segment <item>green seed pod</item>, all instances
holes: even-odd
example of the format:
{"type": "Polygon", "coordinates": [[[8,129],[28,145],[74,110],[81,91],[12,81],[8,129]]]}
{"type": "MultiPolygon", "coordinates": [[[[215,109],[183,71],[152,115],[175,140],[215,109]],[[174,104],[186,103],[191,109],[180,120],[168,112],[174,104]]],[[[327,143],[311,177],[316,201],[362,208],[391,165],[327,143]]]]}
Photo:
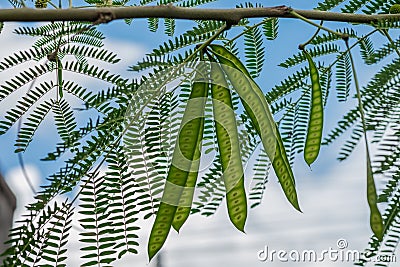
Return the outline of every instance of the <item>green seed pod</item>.
{"type": "Polygon", "coordinates": [[[370,210],[370,226],[377,239],[381,241],[383,239],[385,228],[382,217],[377,205],[377,194],[373,175],[373,171],[371,163],[367,133],[366,121],[364,111],[363,102],[361,96],[360,88],[358,80],[355,66],[351,51],[347,42],[346,41],[346,46],[349,51],[349,56],[356,88],[358,102],[360,114],[361,119],[363,128],[364,139],[366,151],[367,167],[367,199],[370,210]]]}
{"type": "Polygon", "coordinates": [[[57,75],[58,81],[59,97],[62,98],[63,96],[63,85],[62,66],[61,60],[57,58],[57,75]]]}
{"type": "Polygon", "coordinates": [[[391,14],[399,14],[400,12],[400,4],[395,4],[390,7],[389,12],[391,14]]]}
{"type": "MultiPolygon", "coordinates": [[[[207,84],[203,82],[194,82],[192,85],[192,90],[183,116],[179,134],[177,140],[172,158],[172,162],[168,174],[162,197],[150,235],[148,245],[148,256],[150,261],[161,248],[165,242],[176,214],[177,207],[182,200],[181,198],[189,176],[193,172],[197,172],[198,170],[194,171],[192,165],[198,155],[197,150],[202,137],[199,134],[204,126],[204,111],[208,88],[207,84]]],[[[195,81],[199,81],[201,78],[195,78],[195,81]]],[[[200,75],[197,71],[196,75],[200,75]]]]}
{"type": "Polygon", "coordinates": [[[323,104],[322,89],[320,84],[320,80],[318,70],[314,63],[310,54],[305,50],[303,51],[308,61],[309,65],[311,82],[312,82],[312,87],[310,107],[310,114],[309,118],[307,135],[304,150],[304,158],[306,162],[309,166],[317,159],[320,149],[321,145],[322,134],[323,128],[323,104]]]}
{"type": "Polygon", "coordinates": [[[264,95],[259,87],[252,79],[249,73],[239,59],[222,46],[213,44],[209,46],[214,54],[217,58],[239,96],[245,109],[262,141],[264,148],[272,163],[274,169],[285,195],[294,208],[300,211],[295,186],[294,176],[288,160],[284,146],[276,124],[264,95]]]}
{"type": "MultiPolygon", "coordinates": [[[[197,181],[199,166],[200,166],[201,148],[201,141],[203,137],[204,125],[204,118],[205,117],[201,118],[199,135],[197,140],[196,149],[190,171],[187,177],[187,180],[179,201],[172,224],[173,228],[178,232],[189,216],[191,210],[191,206],[193,199],[195,186],[197,181]]],[[[207,87],[206,89],[208,92],[208,83],[203,85],[207,87]]]]}
{"type": "Polygon", "coordinates": [[[369,155],[369,150],[367,150],[367,198],[370,209],[370,225],[371,229],[375,235],[379,240],[383,239],[384,230],[384,226],[381,214],[378,208],[377,203],[377,194],[374,180],[373,176],[373,172],[369,155]]]}
{"type": "Polygon", "coordinates": [[[237,229],[243,232],[247,216],[247,201],[244,184],[244,173],[242,164],[236,118],[232,102],[231,94],[224,73],[219,64],[212,62],[211,69],[211,75],[212,81],[211,90],[213,101],[213,110],[218,146],[219,148],[224,182],[226,190],[226,197],[228,212],[231,221],[237,229]]]}

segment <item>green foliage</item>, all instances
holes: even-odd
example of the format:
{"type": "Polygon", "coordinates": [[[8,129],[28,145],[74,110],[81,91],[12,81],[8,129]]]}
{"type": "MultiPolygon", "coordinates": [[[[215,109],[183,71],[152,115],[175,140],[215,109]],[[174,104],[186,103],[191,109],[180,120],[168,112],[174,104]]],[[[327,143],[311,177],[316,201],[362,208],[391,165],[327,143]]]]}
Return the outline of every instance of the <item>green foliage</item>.
{"type": "Polygon", "coordinates": [[[66,141],[70,139],[70,133],[71,133],[75,130],[76,126],[75,118],[73,113],[68,102],[63,99],[59,100],[61,101],[54,101],[52,106],[53,108],[55,123],[57,127],[58,133],[62,140],[66,141]]]}
{"type": "Polygon", "coordinates": [[[323,129],[323,121],[324,117],[323,106],[324,105],[322,89],[320,82],[320,78],[318,70],[312,58],[308,53],[307,50],[303,50],[307,58],[309,65],[310,77],[311,83],[311,100],[309,104],[309,121],[307,131],[307,136],[305,145],[304,150],[304,158],[306,162],[309,166],[317,159],[320,149],[323,129]]]}
{"type": "Polygon", "coordinates": [[[400,38],[396,39],[398,40],[394,40],[394,43],[389,42],[379,48],[380,49],[375,50],[372,48],[372,44],[367,44],[366,50],[367,49],[369,50],[368,51],[366,55],[365,60],[367,64],[373,64],[378,63],[386,58],[392,54],[395,53],[396,48],[400,47],[400,38]]]}
{"type": "Polygon", "coordinates": [[[336,65],[336,84],[337,96],[338,100],[342,102],[347,101],[349,95],[351,82],[352,80],[352,74],[349,56],[347,52],[345,55],[340,57],[336,65]]]}
{"type": "Polygon", "coordinates": [[[273,40],[277,38],[279,25],[278,22],[279,22],[278,18],[267,18],[269,19],[264,19],[264,23],[262,24],[263,32],[267,39],[269,40],[273,40]]]}
{"type": "Polygon", "coordinates": [[[341,10],[342,12],[347,13],[354,13],[362,8],[367,3],[371,1],[372,0],[351,0],[341,10]]]}
{"type": "Polygon", "coordinates": [[[269,172],[272,166],[270,161],[266,153],[261,149],[259,153],[253,168],[254,173],[252,182],[253,184],[249,193],[249,200],[253,202],[250,207],[252,208],[256,207],[261,204],[261,202],[265,189],[266,184],[268,181],[269,172]]]}
{"type": "Polygon", "coordinates": [[[53,103],[48,101],[44,101],[37,106],[29,115],[26,122],[24,122],[23,126],[19,131],[15,146],[18,148],[14,152],[22,152],[26,150],[29,144],[32,140],[35,133],[41,123],[53,107],[53,103]]]}
{"type": "Polygon", "coordinates": [[[106,266],[115,260],[113,246],[115,246],[115,240],[109,236],[112,232],[112,225],[107,220],[109,214],[107,210],[108,205],[108,193],[103,185],[104,181],[102,177],[98,177],[95,173],[90,173],[88,177],[82,181],[83,185],[80,195],[81,204],[78,205],[82,208],[79,213],[85,217],[79,220],[80,224],[84,230],[80,234],[80,241],[85,245],[81,249],[83,253],[81,257],[85,260],[82,266],[89,266],[96,265],[98,261],[104,263],[106,266]]]}
{"type": "Polygon", "coordinates": [[[6,242],[12,245],[4,254],[10,256],[3,261],[3,265],[8,266],[30,266],[38,264],[40,262],[45,266],[66,266],[65,262],[66,258],[66,245],[68,241],[69,231],[71,227],[73,208],[69,203],[64,202],[59,205],[56,203],[44,209],[35,216],[28,216],[23,220],[18,222],[17,226],[12,230],[9,236],[11,238],[6,242]]]}
{"type": "Polygon", "coordinates": [[[107,161],[109,168],[105,175],[103,187],[109,201],[107,208],[108,217],[107,218],[113,230],[107,234],[113,237],[113,250],[118,253],[117,257],[120,258],[127,253],[137,253],[136,247],[140,244],[137,242],[138,236],[135,232],[140,229],[136,224],[138,211],[136,210],[137,204],[135,198],[140,194],[136,183],[128,164],[123,148],[120,146],[110,152],[107,161]]]}
{"type": "Polygon", "coordinates": [[[265,48],[262,37],[261,30],[257,27],[251,27],[247,29],[244,35],[245,52],[246,58],[246,66],[249,70],[252,77],[255,78],[261,73],[264,62],[265,48]]]}
{"type": "Polygon", "coordinates": [[[323,11],[327,11],[332,9],[346,1],[347,0],[325,0],[320,2],[319,2],[317,7],[316,9],[323,11]]]}
{"type": "Polygon", "coordinates": [[[390,1],[382,0],[377,0],[373,1],[370,1],[365,7],[366,9],[362,11],[368,14],[380,13],[393,13],[391,12],[390,12],[390,8],[392,8],[392,6],[396,6],[397,3],[398,5],[398,1],[396,0],[388,0],[390,1]]]}
{"type": "Polygon", "coordinates": [[[366,64],[372,64],[375,52],[374,50],[372,41],[368,37],[364,37],[359,44],[361,56],[366,64]]]}
{"type": "MultiPolygon", "coordinates": [[[[330,43],[335,42],[342,39],[340,35],[332,33],[333,32],[321,32],[319,35],[315,36],[316,37],[312,39],[311,44],[316,45],[314,46],[320,45],[326,43],[330,43]]],[[[357,34],[354,29],[350,28],[346,28],[342,29],[338,29],[334,30],[338,33],[341,33],[346,34],[351,38],[356,38],[358,37],[357,34]]]]}
{"type": "MultiPolygon", "coordinates": [[[[314,47],[313,49],[310,49],[309,54],[313,57],[318,57],[331,54],[334,53],[338,53],[339,51],[339,47],[335,44],[322,44],[324,45],[314,47]]],[[[304,53],[299,52],[298,54],[294,55],[278,65],[284,68],[289,68],[297,65],[303,62],[307,61],[307,59],[304,53]]]]}
{"type": "Polygon", "coordinates": [[[173,19],[165,19],[165,34],[167,34],[169,36],[173,36],[175,32],[175,20],[173,19]]]}

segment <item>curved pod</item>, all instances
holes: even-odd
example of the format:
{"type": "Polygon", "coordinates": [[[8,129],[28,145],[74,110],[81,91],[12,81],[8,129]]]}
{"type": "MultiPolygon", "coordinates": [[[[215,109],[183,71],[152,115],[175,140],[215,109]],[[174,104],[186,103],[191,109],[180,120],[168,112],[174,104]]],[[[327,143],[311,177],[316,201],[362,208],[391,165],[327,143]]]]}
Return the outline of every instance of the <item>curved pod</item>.
{"type": "Polygon", "coordinates": [[[294,208],[300,211],[295,185],[294,176],[288,160],[284,146],[276,124],[274,120],[268,104],[261,90],[251,77],[249,73],[239,59],[222,46],[218,45],[209,45],[213,53],[218,59],[221,64],[224,71],[228,77],[239,96],[243,105],[263,143],[264,148],[268,155],[272,163],[274,169],[285,195],[294,208]]]}
{"type": "Polygon", "coordinates": [[[228,212],[231,221],[237,229],[244,232],[244,227],[247,216],[247,202],[244,184],[244,174],[241,157],[236,118],[232,103],[231,93],[228,86],[224,73],[219,64],[215,63],[211,63],[211,76],[212,80],[211,91],[213,101],[213,110],[218,146],[219,148],[224,182],[226,190],[226,197],[228,212]]]}
{"type": "Polygon", "coordinates": [[[321,145],[322,134],[323,128],[323,102],[322,89],[320,84],[320,80],[318,70],[315,64],[312,59],[311,55],[305,50],[303,50],[309,64],[310,76],[312,84],[310,111],[307,134],[306,139],[304,150],[304,158],[306,162],[309,166],[317,159],[320,149],[321,145]]]}
{"type": "Polygon", "coordinates": [[[384,225],[383,221],[382,216],[377,205],[377,195],[376,188],[374,180],[372,167],[371,164],[371,160],[369,154],[369,149],[367,149],[367,198],[368,204],[370,208],[370,225],[371,229],[375,235],[379,240],[383,240],[384,230],[384,225]]]}
{"type": "Polygon", "coordinates": [[[201,79],[201,72],[196,72],[195,83],[193,81],[191,93],[184,112],[177,141],[175,146],[171,165],[168,174],[162,197],[150,235],[148,245],[148,252],[149,260],[151,260],[164,244],[169,232],[176,213],[177,207],[182,200],[181,197],[190,174],[196,172],[196,178],[198,173],[192,169],[192,163],[198,161],[196,156],[200,156],[196,153],[202,136],[198,135],[204,126],[204,111],[208,90],[207,82],[199,82],[201,79]]]}
{"type": "MultiPolygon", "coordinates": [[[[204,117],[202,117],[200,122],[201,126],[198,134],[199,134],[196,145],[196,149],[190,171],[188,174],[187,179],[179,200],[178,206],[176,210],[172,224],[172,226],[178,233],[182,226],[186,221],[190,213],[194,194],[195,187],[197,180],[200,163],[201,151],[201,141],[203,137],[204,125],[204,117]]],[[[208,84],[204,84],[207,86],[207,92],[208,90],[208,84]]]]}

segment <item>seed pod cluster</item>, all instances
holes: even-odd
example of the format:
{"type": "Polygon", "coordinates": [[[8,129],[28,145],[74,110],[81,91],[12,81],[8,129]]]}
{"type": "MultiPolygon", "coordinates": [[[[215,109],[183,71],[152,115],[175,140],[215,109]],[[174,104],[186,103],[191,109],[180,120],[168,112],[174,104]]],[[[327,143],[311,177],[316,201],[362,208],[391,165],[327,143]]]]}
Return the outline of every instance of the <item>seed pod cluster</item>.
{"type": "Polygon", "coordinates": [[[208,90],[208,84],[205,82],[201,82],[201,75],[198,71],[192,86],[191,93],[184,112],[180,129],[172,158],[172,162],[168,173],[162,197],[150,235],[148,245],[148,254],[150,261],[154,256],[162,247],[169,233],[172,224],[174,224],[174,228],[178,230],[186,219],[187,210],[183,209],[179,209],[177,214],[177,208],[180,204],[185,208],[191,208],[181,204],[190,202],[188,198],[193,196],[187,188],[192,188],[187,185],[188,181],[192,185],[196,183],[198,168],[198,161],[200,157],[200,146],[204,124],[204,111],[208,90]]]}
{"type": "Polygon", "coordinates": [[[59,97],[62,98],[63,96],[63,70],[61,61],[58,57],[57,60],[57,71],[58,87],[59,97]]]}
{"type": "Polygon", "coordinates": [[[217,139],[220,155],[224,181],[226,192],[226,197],[228,212],[231,221],[239,231],[244,231],[244,227],[247,216],[247,202],[244,185],[244,174],[240,152],[239,141],[236,119],[230,91],[223,71],[219,64],[212,63],[211,68],[211,76],[212,80],[211,91],[213,102],[213,110],[217,139]]]}
{"type": "Polygon", "coordinates": [[[268,104],[261,90],[253,80],[245,67],[237,57],[228,51],[225,47],[218,45],[210,45],[211,51],[216,57],[221,64],[224,71],[240,98],[243,105],[263,143],[264,148],[268,155],[272,163],[274,169],[285,195],[294,208],[300,211],[295,185],[294,176],[288,160],[284,146],[276,124],[274,120],[268,104]]]}
{"type": "Polygon", "coordinates": [[[281,136],[263,92],[254,81],[248,71],[238,58],[222,46],[212,44],[207,51],[210,68],[210,74],[205,81],[200,81],[202,77],[195,77],[195,82],[192,83],[192,90],[183,117],[177,142],[175,147],[162,198],[150,236],[148,246],[149,260],[161,249],[169,233],[171,226],[178,232],[189,215],[198,173],[201,150],[201,141],[203,133],[205,100],[207,96],[208,88],[211,88],[214,122],[226,193],[226,200],[229,217],[234,226],[243,232],[247,216],[247,201],[244,183],[244,173],[239,143],[237,123],[229,87],[231,85],[238,95],[245,110],[257,132],[271,162],[285,195],[294,208],[300,211],[295,185],[294,175],[288,160],[281,136]]]}

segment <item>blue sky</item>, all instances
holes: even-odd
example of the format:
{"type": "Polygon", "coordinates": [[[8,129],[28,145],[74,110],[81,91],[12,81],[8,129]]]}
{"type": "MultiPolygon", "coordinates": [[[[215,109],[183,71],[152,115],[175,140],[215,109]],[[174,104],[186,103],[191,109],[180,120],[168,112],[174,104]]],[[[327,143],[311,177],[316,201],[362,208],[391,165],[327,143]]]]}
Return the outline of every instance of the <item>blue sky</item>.
{"type": "MultiPolygon", "coordinates": [[[[271,249],[298,250],[312,250],[321,251],[330,247],[337,249],[337,240],[344,239],[348,242],[348,248],[362,251],[366,246],[371,234],[368,221],[368,207],[365,196],[365,158],[363,146],[359,146],[349,160],[341,163],[336,160],[339,142],[329,147],[323,147],[319,158],[310,171],[299,154],[294,170],[297,181],[298,192],[303,213],[298,213],[287,203],[274,175],[270,176],[263,204],[250,212],[245,234],[238,232],[229,222],[224,204],[215,215],[207,219],[197,215],[190,218],[179,235],[172,233],[163,250],[164,266],[225,266],[264,266],[269,263],[257,260],[257,252],[267,246],[271,249]]],[[[123,60],[116,66],[109,66],[115,72],[121,72],[128,78],[138,74],[126,71],[127,67],[134,63],[160,43],[169,39],[161,31],[154,33],[147,31],[145,20],[136,20],[130,27],[122,22],[114,22],[100,27],[106,35],[106,47],[118,52],[123,60]]],[[[262,76],[257,81],[265,88],[270,88],[288,74],[290,70],[282,69],[276,65],[297,51],[298,44],[307,40],[314,31],[310,25],[290,19],[282,19],[280,23],[280,35],[276,41],[266,43],[266,61],[262,76]]],[[[62,164],[42,162],[39,159],[52,149],[59,140],[51,120],[46,120],[24,157],[31,178],[37,189],[47,175],[55,171],[62,164]]],[[[16,126],[0,138],[0,169],[19,198],[19,209],[15,215],[20,216],[23,206],[32,199],[21,173],[16,155],[12,152],[16,133],[16,126]]],[[[10,33],[17,24],[8,23],[0,36],[1,51],[0,58],[14,50],[28,48],[31,41],[26,37],[22,39],[10,33]]],[[[154,263],[147,265],[145,249],[149,230],[149,221],[142,222],[141,239],[142,245],[140,255],[132,255],[114,266],[155,266],[154,263]]],[[[348,105],[337,105],[332,93],[326,121],[325,129],[328,130],[335,126],[336,120],[348,105]]],[[[285,4],[294,8],[307,9],[315,7],[318,1],[286,1],[272,0],[263,1],[264,5],[272,6],[285,4]]],[[[364,84],[377,66],[360,69],[361,84],[364,84]]],[[[7,103],[2,103],[0,109],[1,115],[15,102],[15,96],[11,96],[7,103]]],[[[325,261],[322,266],[352,266],[352,262],[335,262],[325,261]]],[[[234,7],[236,2],[227,0],[211,5],[217,7],[234,7]]],[[[80,260],[75,256],[70,256],[68,266],[78,266],[80,260]]],[[[0,74],[0,81],[16,73],[17,69],[10,72],[0,74]]],[[[72,243],[69,253],[79,253],[78,244],[72,243]]],[[[184,29],[188,23],[177,21],[177,29],[184,29]]],[[[317,263],[298,263],[293,266],[317,266],[317,263]]],[[[287,263],[275,262],[268,266],[281,266],[287,263]]],[[[77,232],[73,232],[71,240],[77,240],[77,232]]]]}

